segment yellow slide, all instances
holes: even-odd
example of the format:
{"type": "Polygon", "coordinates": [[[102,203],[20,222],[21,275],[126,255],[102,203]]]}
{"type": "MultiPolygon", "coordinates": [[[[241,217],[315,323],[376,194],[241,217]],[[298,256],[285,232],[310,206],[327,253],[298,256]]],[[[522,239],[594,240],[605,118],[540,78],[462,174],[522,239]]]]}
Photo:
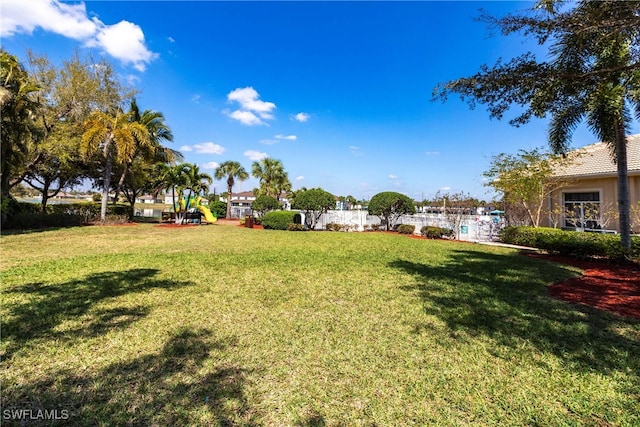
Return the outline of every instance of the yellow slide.
{"type": "Polygon", "coordinates": [[[207,207],[200,205],[197,207],[199,211],[203,213],[208,224],[209,223],[213,223],[217,221],[217,219],[207,207]]]}

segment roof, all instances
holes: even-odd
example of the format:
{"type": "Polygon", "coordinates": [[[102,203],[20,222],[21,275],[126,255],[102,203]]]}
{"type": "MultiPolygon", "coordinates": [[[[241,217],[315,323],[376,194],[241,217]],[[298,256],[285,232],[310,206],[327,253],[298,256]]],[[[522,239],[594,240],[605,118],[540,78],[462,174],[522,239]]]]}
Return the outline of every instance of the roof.
{"type": "MultiPolygon", "coordinates": [[[[601,141],[572,151],[567,154],[570,159],[575,158],[569,164],[559,167],[554,176],[561,177],[617,176],[617,166],[612,162],[611,153],[607,145],[601,141]]],[[[628,173],[631,175],[640,174],[640,134],[627,136],[627,149],[628,173]]]]}

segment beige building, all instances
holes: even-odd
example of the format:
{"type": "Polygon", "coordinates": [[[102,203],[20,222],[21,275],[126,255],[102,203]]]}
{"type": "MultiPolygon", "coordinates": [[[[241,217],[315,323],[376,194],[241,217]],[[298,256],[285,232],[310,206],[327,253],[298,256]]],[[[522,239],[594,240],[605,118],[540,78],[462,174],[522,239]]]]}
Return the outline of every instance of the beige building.
{"type": "MultiPolygon", "coordinates": [[[[548,226],[582,230],[606,230],[618,232],[617,197],[618,199],[616,165],[612,161],[609,148],[601,141],[568,153],[570,161],[567,165],[559,168],[554,176],[566,182],[560,189],[553,192],[548,201],[549,213],[548,226]]],[[[640,134],[627,137],[628,168],[632,231],[640,234],[640,134]]]]}

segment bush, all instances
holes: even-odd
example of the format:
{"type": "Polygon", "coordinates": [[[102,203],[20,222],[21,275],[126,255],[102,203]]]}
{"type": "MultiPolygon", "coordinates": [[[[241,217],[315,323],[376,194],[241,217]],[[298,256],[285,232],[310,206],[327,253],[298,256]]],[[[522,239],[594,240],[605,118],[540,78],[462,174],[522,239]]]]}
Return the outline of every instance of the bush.
{"type": "Polygon", "coordinates": [[[451,229],[432,226],[423,226],[420,231],[422,236],[431,239],[449,239],[454,237],[454,231],[451,229]]]}
{"type": "Polygon", "coordinates": [[[303,225],[301,224],[293,223],[289,223],[291,224],[287,224],[287,230],[290,231],[304,231],[305,229],[303,225]]]}
{"type": "Polygon", "coordinates": [[[414,225],[406,224],[402,224],[397,227],[397,231],[401,234],[413,234],[415,230],[415,226],[414,225]]]}
{"type": "Polygon", "coordinates": [[[288,211],[273,211],[265,214],[264,218],[262,220],[262,224],[264,229],[287,230],[288,224],[301,224],[301,216],[298,212],[288,211]]]}
{"type": "Polygon", "coordinates": [[[341,231],[342,229],[342,225],[337,223],[329,223],[325,226],[327,231],[341,231]]]}
{"type": "MultiPolygon", "coordinates": [[[[7,203],[8,216],[1,226],[8,229],[33,229],[55,227],[72,227],[99,221],[101,208],[100,204],[89,202],[75,203],[47,204],[47,214],[40,213],[41,205],[14,201],[7,203]]],[[[105,223],[123,223],[128,221],[133,213],[130,205],[107,205],[105,223]]]]}
{"type": "Polygon", "coordinates": [[[640,258],[640,237],[633,235],[631,253],[627,255],[620,245],[620,236],[616,235],[584,232],[568,231],[552,228],[516,227],[507,227],[500,233],[500,240],[505,243],[542,249],[555,254],[583,257],[605,257],[611,259],[621,259],[628,255],[635,259],[640,258]]]}

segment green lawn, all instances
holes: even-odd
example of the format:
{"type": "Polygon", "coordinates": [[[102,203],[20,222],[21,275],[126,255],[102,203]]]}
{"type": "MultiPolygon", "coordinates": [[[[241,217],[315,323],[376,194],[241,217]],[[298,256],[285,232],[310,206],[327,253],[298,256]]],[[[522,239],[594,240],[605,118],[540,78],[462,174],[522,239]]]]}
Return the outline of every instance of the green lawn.
{"type": "Polygon", "coordinates": [[[509,249],[440,241],[428,241],[381,233],[280,232],[218,224],[174,229],[145,224],[127,227],[96,226],[1,236],[2,320],[2,414],[8,409],[67,410],[72,425],[325,425],[366,426],[425,425],[586,425],[640,426],[640,322],[553,300],[547,294],[546,284],[577,274],[577,270],[524,257],[509,249]]]}

